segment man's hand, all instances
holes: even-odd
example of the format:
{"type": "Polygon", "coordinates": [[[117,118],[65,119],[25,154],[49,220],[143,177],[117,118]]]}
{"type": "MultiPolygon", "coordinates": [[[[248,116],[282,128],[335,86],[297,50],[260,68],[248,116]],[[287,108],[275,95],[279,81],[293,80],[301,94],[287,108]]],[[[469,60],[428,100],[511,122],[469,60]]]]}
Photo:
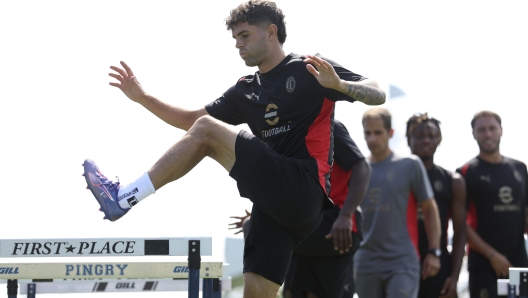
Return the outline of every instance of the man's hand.
{"type": "Polygon", "coordinates": [[[131,100],[139,103],[142,97],[144,97],[146,94],[137,80],[129,66],[121,60],[120,64],[122,65],[123,69],[115,66],[110,66],[111,69],[118,73],[109,73],[109,76],[113,77],[119,81],[119,83],[113,82],[109,82],[110,85],[118,88],[131,100]]]}
{"type": "Polygon", "coordinates": [[[352,227],[352,220],[351,216],[343,215],[339,215],[335,221],[333,225],[332,229],[329,234],[324,237],[327,239],[333,239],[334,249],[339,251],[340,254],[343,254],[344,252],[348,252],[350,247],[352,247],[352,239],[351,235],[352,227]]]}
{"type": "Polygon", "coordinates": [[[246,215],[244,216],[232,216],[229,218],[237,219],[239,220],[235,222],[230,224],[228,224],[232,226],[227,229],[231,230],[235,229],[233,230],[240,229],[234,233],[235,235],[240,233],[243,232],[243,225],[246,219],[247,219],[250,217],[251,213],[246,210],[245,209],[246,215]]]}
{"type": "Polygon", "coordinates": [[[456,297],[457,291],[457,283],[456,279],[449,277],[445,280],[445,282],[440,293],[441,294],[440,298],[452,298],[456,297]]]}
{"type": "Polygon", "coordinates": [[[512,267],[512,266],[508,259],[503,255],[497,252],[494,252],[489,259],[491,265],[495,272],[498,277],[507,277],[509,273],[509,268],[512,267]]]}
{"type": "Polygon", "coordinates": [[[307,64],[306,66],[307,70],[316,78],[323,87],[329,88],[333,89],[338,90],[340,86],[341,80],[330,63],[324,60],[319,57],[311,55],[306,55],[307,58],[303,61],[307,64]]]}
{"type": "Polygon", "coordinates": [[[431,254],[427,254],[422,266],[422,272],[421,274],[422,280],[426,279],[426,278],[435,276],[439,271],[440,269],[440,259],[437,257],[431,254]]]}

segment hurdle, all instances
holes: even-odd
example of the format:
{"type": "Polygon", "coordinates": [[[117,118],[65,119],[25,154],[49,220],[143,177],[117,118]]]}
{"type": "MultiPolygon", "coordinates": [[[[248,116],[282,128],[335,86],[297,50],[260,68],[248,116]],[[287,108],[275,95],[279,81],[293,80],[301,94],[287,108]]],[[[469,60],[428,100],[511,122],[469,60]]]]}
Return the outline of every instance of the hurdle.
{"type": "MultiPolygon", "coordinates": [[[[188,291],[188,282],[184,279],[120,279],[116,280],[108,279],[89,279],[85,280],[60,280],[46,281],[18,280],[19,286],[19,294],[27,294],[30,292],[36,292],[29,285],[34,284],[38,289],[38,294],[57,293],[106,293],[111,292],[115,293],[134,292],[188,291]]],[[[219,289],[215,289],[214,280],[213,278],[213,293],[221,291],[225,292],[231,290],[231,280],[225,277],[220,279],[216,286],[219,289]]],[[[203,279],[200,289],[203,293],[207,291],[205,281],[208,279],[203,279]]]]}
{"type": "Polygon", "coordinates": [[[517,298],[515,297],[524,298],[528,298],[528,268],[509,268],[509,279],[497,279],[497,285],[498,295],[507,295],[508,298],[517,298]]]}
{"type": "Polygon", "coordinates": [[[28,298],[34,298],[37,290],[37,282],[64,279],[96,278],[103,279],[188,279],[188,298],[198,298],[200,286],[199,279],[203,279],[202,293],[204,298],[212,298],[221,297],[220,284],[223,262],[201,262],[201,256],[212,256],[212,239],[208,237],[189,238],[181,237],[179,238],[89,238],[67,239],[12,239],[0,240],[0,258],[34,258],[51,257],[58,258],[67,257],[112,257],[135,256],[188,256],[188,262],[98,262],[24,263],[15,262],[0,263],[0,279],[7,279],[8,298],[15,298],[18,293],[18,280],[31,280],[27,285],[28,298]]]}

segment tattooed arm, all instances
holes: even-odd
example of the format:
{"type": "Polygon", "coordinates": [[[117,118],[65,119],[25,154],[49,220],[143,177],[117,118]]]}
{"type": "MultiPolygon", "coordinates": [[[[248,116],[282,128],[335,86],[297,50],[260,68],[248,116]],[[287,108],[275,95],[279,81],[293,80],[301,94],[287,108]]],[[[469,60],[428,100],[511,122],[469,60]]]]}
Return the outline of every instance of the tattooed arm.
{"type": "Polygon", "coordinates": [[[349,96],[354,99],[362,102],[368,105],[380,105],[384,103],[386,96],[384,91],[380,89],[378,85],[375,81],[368,79],[361,81],[354,82],[352,81],[347,81],[340,79],[332,65],[328,62],[319,57],[311,55],[307,55],[307,59],[304,60],[308,71],[316,77],[316,78],[323,87],[334,89],[349,96]]]}
{"type": "Polygon", "coordinates": [[[339,88],[335,89],[351,97],[368,105],[382,105],[385,101],[385,92],[379,88],[378,84],[374,81],[369,79],[366,80],[355,82],[340,80],[339,88]]]}

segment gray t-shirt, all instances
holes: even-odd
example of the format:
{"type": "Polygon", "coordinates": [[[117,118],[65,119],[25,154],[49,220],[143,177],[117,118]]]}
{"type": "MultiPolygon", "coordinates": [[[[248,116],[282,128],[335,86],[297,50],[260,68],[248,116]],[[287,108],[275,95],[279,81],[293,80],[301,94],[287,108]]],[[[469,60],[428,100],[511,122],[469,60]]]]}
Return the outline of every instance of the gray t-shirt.
{"type": "Polygon", "coordinates": [[[417,205],[422,202],[434,197],[424,165],[418,157],[414,155],[406,157],[399,156],[392,153],[389,157],[382,161],[374,163],[369,160],[372,170],[368,191],[361,205],[364,219],[364,238],[359,249],[355,255],[356,273],[361,274],[370,274],[388,271],[412,269],[420,270],[420,266],[417,247],[418,234],[417,223],[417,205]]]}

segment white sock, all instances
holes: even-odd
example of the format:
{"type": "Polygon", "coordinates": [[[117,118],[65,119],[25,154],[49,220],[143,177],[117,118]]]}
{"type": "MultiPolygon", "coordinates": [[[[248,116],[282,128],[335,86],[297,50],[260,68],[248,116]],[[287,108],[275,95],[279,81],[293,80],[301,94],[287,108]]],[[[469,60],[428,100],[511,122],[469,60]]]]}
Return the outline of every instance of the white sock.
{"type": "Polygon", "coordinates": [[[129,209],[148,196],[155,193],[155,189],[146,171],[145,173],[133,182],[125,186],[120,188],[118,192],[118,202],[120,207],[124,209],[129,209]]]}

